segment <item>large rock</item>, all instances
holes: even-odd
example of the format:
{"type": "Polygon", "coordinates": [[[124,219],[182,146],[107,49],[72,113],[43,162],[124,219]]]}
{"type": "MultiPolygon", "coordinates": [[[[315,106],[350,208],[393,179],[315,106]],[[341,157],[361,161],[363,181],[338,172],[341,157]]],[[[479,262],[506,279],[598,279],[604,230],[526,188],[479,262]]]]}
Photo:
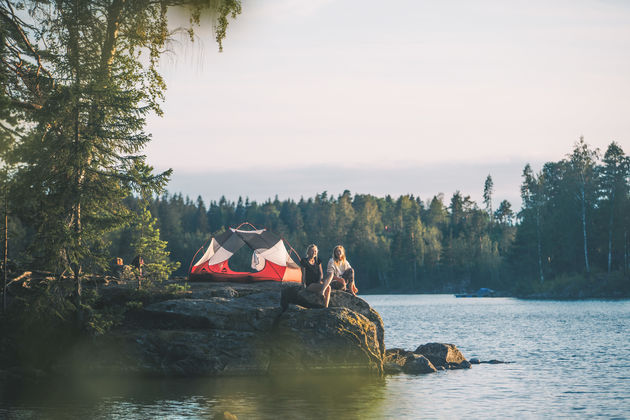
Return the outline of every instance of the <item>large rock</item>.
{"type": "MultiPolygon", "coordinates": [[[[366,301],[352,294],[342,291],[332,290],[329,303],[329,308],[347,308],[364,316],[370,320],[375,326],[377,330],[377,336],[381,357],[385,357],[384,330],[384,324],[379,314],[373,309],[369,305],[366,301]]],[[[282,291],[282,295],[281,300],[283,309],[287,308],[289,304],[293,304],[308,308],[322,308],[324,305],[324,299],[320,294],[312,292],[298,286],[285,286],[282,291]]]]}
{"type": "Polygon", "coordinates": [[[316,292],[302,288],[297,292],[296,299],[296,304],[309,308],[325,308],[325,297],[320,293],[316,292]]]}
{"type": "Polygon", "coordinates": [[[329,307],[342,307],[347,308],[364,316],[374,324],[377,330],[377,337],[381,353],[381,357],[385,357],[385,352],[384,335],[385,333],[383,320],[378,312],[371,308],[365,300],[346,292],[340,291],[332,291],[330,300],[329,307]]]}
{"type": "Polygon", "coordinates": [[[93,374],[97,375],[110,374],[136,374],[154,376],[229,376],[266,374],[269,366],[269,351],[265,349],[256,333],[247,332],[212,330],[201,331],[187,330],[138,330],[111,333],[96,340],[82,343],[64,360],[57,364],[55,370],[60,373],[93,374]]]}
{"type": "Polygon", "coordinates": [[[296,305],[289,305],[288,309],[281,315],[270,344],[272,357],[270,369],[275,372],[302,370],[318,371],[363,370],[382,373],[382,352],[377,337],[377,327],[364,316],[346,308],[307,309],[296,305]]]}
{"type": "MultiPolygon", "coordinates": [[[[123,324],[104,335],[82,343],[62,361],[57,364],[57,372],[74,371],[95,374],[111,373],[120,374],[130,373],[163,376],[212,376],[259,375],[297,370],[321,371],[357,370],[382,373],[384,349],[382,319],[363,299],[352,296],[337,296],[334,300],[336,307],[310,309],[285,302],[285,311],[281,305],[281,292],[288,289],[291,293],[282,295],[295,299],[301,288],[265,283],[260,285],[227,283],[207,285],[195,284],[190,291],[176,296],[172,294],[143,296],[144,309],[137,301],[137,295],[131,294],[129,300],[134,302],[135,309],[127,311],[123,324]]],[[[121,295],[110,301],[124,305],[121,295]]]]}
{"type": "Polygon", "coordinates": [[[438,343],[428,343],[418,347],[414,353],[425,356],[435,367],[442,367],[447,369],[470,368],[471,364],[466,359],[456,346],[452,344],[438,343]]]}
{"type": "Polygon", "coordinates": [[[224,330],[249,331],[269,331],[282,310],[279,304],[278,292],[262,292],[238,298],[231,298],[213,297],[206,299],[184,299],[170,300],[149,305],[145,310],[148,314],[148,319],[153,318],[161,322],[168,323],[180,328],[206,328],[224,330]]]}

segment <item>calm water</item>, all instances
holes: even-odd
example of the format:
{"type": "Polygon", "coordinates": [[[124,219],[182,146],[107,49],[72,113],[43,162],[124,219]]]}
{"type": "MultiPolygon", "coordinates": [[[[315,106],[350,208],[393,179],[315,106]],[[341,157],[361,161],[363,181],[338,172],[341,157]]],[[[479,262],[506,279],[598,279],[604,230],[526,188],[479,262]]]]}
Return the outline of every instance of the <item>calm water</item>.
{"type": "Polygon", "coordinates": [[[413,350],[420,344],[435,341],[457,344],[467,358],[498,359],[513,362],[499,365],[478,364],[469,370],[447,371],[421,376],[398,375],[379,379],[360,377],[241,378],[214,380],[154,380],[111,382],[94,380],[88,383],[54,383],[24,388],[9,383],[0,388],[0,418],[94,418],[98,419],[191,418],[210,418],[219,412],[230,411],[241,419],[258,418],[268,419],[287,418],[313,419],[330,418],[521,418],[630,418],[630,301],[583,301],[579,302],[525,301],[507,298],[477,299],[459,299],[445,295],[376,295],[363,297],[382,315],[385,323],[387,348],[400,347],[413,350]]]}

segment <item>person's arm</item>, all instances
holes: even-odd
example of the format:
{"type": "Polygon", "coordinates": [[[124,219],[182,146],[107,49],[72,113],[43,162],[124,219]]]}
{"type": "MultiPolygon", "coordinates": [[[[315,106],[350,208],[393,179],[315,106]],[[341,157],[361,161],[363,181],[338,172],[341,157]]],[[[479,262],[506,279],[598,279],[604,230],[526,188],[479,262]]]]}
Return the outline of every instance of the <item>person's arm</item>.
{"type": "Polygon", "coordinates": [[[323,280],[323,271],[321,263],[321,262],[320,260],[319,267],[319,281],[322,282],[323,280]]]}

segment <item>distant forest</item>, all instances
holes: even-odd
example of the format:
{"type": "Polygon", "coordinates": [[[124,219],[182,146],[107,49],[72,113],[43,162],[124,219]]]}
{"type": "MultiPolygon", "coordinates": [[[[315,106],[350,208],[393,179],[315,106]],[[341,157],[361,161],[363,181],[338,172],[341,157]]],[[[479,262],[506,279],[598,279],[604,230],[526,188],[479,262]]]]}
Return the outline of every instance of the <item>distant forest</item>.
{"type": "MultiPolygon", "coordinates": [[[[613,141],[602,156],[581,139],[563,161],[546,163],[538,174],[528,165],[523,169],[521,191],[523,207],[518,211],[506,200],[493,207],[493,180],[489,174],[483,185],[483,203],[477,203],[459,191],[447,198],[441,194],[425,199],[411,195],[378,197],[347,192],[335,197],[324,192],[298,201],[271,199],[261,203],[240,198],[234,203],[223,198],[206,204],[200,196],[194,201],[179,194],[150,198],[148,203],[136,196],[128,196],[123,203],[134,213],[151,212],[145,216],[153,234],[166,241],[171,261],[181,263],[174,274],[185,276],[194,254],[211,236],[247,221],[259,228],[267,228],[282,236],[302,255],[307,245],[313,243],[319,246],[321,259],[325,262],[336,244],[344,244],[362,290],[408,290],[434,292],[462,290],[483,287],[514,291],[531,291],[554,279],[607,274],[628,277],[630,237],[630,161],[619,145],[613,141]]],[[[46,260],[34,258],[30,249],[35,236],[32,228],[17,213],[10,216],[10,258],[46,269],[46,260]]],[[[119,255],[129,264],[138,250],[138,224],[132,224],[107,234],[110,259],[119,255]]]]}
{"type": "MultiPolygon", "coordinates": [[[[180,195],[165,195],[150,202],[150,212],[157,217],[161,238],[167,241],[172,260],[182,263],[176,274],[185,275],[195,252],[208,238],[245,221],[270,229],[283,237],[302,255],[307,245],[313,242],[319,246],[321,258],[326,262],[334,245],[343,244],[356,271],[359,284],[365,289],[383,289],[445,291],[490,287],[501,290],[526,290],[560,276],[599,273],[628,273],[630,237],[630,161],[619,145],[613,141],[602,156],[581,139],[563,161],[546,163],[538,174],[528,165],[523,169],[521,191],[523,207],[517,212],[509,201],[503,201],[493,208],[493,181],[490,174],[483,184],[483,203],[477,203],[458,191],[448,198],[440,194],[424,200],[413,195],[377,197],[346,192],[336,197],[323,193],[297,201],[276,199],[258,203],[244,198],[232,203],[224,198],[206,205],[200,197],[193,201],[180,195]]],[[[122,231],[113,237],[112,254],[133,257],[126,232],[122,231]]],[[[137,205],[132,197],[127,202],[132,207],[137,205]]]]}

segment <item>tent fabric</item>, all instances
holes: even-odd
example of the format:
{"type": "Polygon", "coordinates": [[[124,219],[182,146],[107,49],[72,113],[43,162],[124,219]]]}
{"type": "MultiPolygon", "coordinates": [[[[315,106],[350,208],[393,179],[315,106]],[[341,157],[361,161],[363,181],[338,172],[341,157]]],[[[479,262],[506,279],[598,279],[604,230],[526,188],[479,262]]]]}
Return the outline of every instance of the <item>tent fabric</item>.
{"type": "Polygon", "coordinates": [[[301,269],[291,258],[286,249],[284,242],[280,237],[265,229],[248,231],[231,228],[224,233],[212,238],[205,253],[192,267],[189,274],[190,280],[229,281],[239,282],[266,281],[301,282],[301,269]],[[230,269],[228,262],[230,257],[246,244],[253,251],[251,265],[254,272],[237,272],[230,269]]]}

